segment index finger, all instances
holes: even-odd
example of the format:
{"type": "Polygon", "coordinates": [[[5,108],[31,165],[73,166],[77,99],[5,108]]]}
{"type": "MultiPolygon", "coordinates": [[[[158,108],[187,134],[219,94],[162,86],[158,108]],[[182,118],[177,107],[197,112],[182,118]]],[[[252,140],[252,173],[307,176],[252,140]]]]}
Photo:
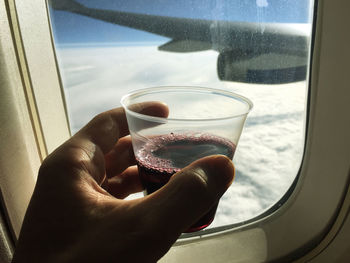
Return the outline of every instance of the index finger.
{"type": "MultiPolygon", "coordinates": [[[[128,126],[124,109],[121,107],[101,113],[94,118],[74,136],[84,138],[90,141],[101,149],[104,154],[108,153],[113,147],[119,138],[123,137],[129,134],[128,126]]],[[[133,111],[144,114],[159,117],[168,117],[168,107],[164,103],[158,102],[144,102],[131,105],[130,107],[133,111]]]]}

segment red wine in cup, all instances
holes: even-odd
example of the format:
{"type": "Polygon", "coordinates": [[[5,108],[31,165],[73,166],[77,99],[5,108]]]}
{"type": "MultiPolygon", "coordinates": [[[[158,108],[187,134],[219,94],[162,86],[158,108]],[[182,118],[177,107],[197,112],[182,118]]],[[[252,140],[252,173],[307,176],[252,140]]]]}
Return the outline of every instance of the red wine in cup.
{"type": "MultiPolygon", "coordinates": [[[[232,159],[236,148],[235,144],[224,138],[209,134],[172,134],[152,137],[136,154],[137,163],[142,184],[145,188],[146,194],[150,194],[157,190],[167,183],[172,175],[194,161],[206,156],[218,154],[225,155],[232,159]]],[[[200,230],[208,226],[213,221],[218,203],[211,210],[185,232],[192,232],[200,230]]]]}

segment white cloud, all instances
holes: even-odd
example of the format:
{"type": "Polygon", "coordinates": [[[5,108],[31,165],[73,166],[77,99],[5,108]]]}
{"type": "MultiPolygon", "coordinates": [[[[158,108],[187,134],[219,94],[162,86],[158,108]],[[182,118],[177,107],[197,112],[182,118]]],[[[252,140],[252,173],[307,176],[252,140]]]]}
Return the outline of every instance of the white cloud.
{"type": "MultiPolygon", "coordinates": [[[[287,190],[293,181],[299,168],[303,147],[303,114],[305,102],[305,93],[306,84],[302,82],[282,85],[256,85],[218,81],[216,70],[217,53],[212,51],[183,54],[163,52],[159,52],[156,47],[105,47],[101,48],[62,49],[58,52],[72,128],[76,131],[98,113],[111,108],[120,106],[120,97],[129,91],[151,86],[166,85],[187,85],[206,86],[234,91],[251,99],[254,105],[242,134],[234,160],[237,170],[236,179],[222,199],[212,226],[216,226],[244,221],[260,214],[280,199],[287,190]]],[[[267,1],[256,1],[261,5],[267,5],[267,1]]]]}
{"type": "Polygon", "coordinates": [[[267,0],[256,0],[256,5],[259,7],[267,7],[268,5],[268,4],[267,0]]]}

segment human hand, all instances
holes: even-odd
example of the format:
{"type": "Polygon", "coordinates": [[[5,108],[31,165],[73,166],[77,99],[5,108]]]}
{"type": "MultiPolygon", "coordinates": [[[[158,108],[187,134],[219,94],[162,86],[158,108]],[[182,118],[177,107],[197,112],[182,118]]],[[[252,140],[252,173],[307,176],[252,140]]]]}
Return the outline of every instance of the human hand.
{"type": "MultiPolygon", "coordinates": [[[[154,193],[142,198],[131,200],[122,200],[129,194],[142,191],[142,186],[139,180],[135,159],[132,149],[124,109],[118,108],[99,115],[46,158],[40,169],[35,189],[24,220],[14,256],[13,262],[155,262],[165,254],[180,235],[214,206],[231,183],[234,175],[234,169],[231,161],[223,156],[205,157],[193,163],[174,175],[166,185],[154,193]]],[[[134,106],[136,111],[155,116],[167,117],[168,112],[167,107],[159,103],[143,103],[134,106]]]]}

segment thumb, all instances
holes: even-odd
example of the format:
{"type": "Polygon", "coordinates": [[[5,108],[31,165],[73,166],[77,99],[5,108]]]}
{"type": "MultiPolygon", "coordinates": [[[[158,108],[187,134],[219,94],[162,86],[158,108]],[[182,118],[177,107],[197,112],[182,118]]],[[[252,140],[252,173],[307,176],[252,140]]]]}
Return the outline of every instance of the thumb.
{"type": "Polygon", "coordinates": [[[225,156],[219,155],[215,155],[199,159],[172,176],[169,182],[159,190],[148,196],[145,201],[150,208],[152,221],[152,228],[159,233],[174,235],[175,240],[183,232],[196,222],[212,208],[214,209],[221,197],[233,181],[234,175],[234,167],[232,161],[225,156]]]}

